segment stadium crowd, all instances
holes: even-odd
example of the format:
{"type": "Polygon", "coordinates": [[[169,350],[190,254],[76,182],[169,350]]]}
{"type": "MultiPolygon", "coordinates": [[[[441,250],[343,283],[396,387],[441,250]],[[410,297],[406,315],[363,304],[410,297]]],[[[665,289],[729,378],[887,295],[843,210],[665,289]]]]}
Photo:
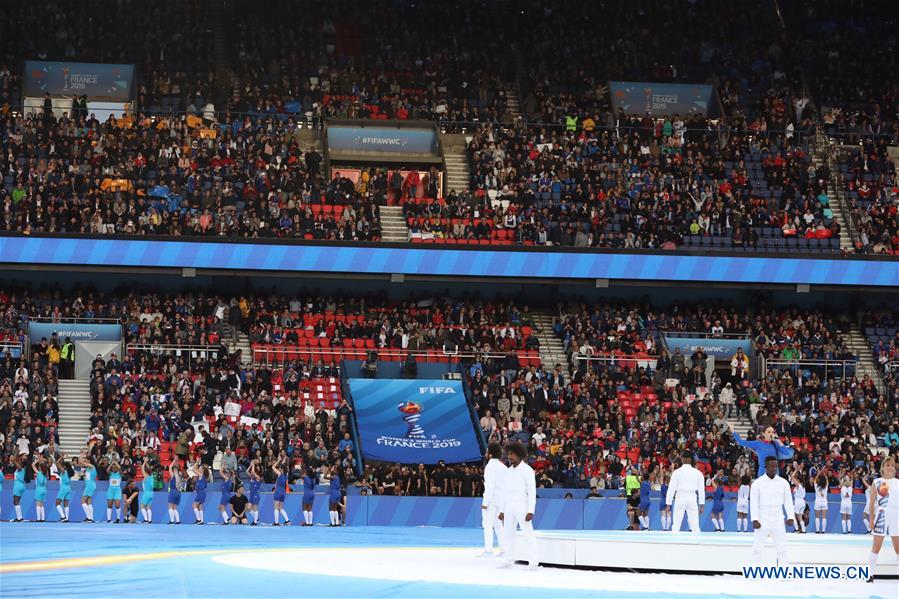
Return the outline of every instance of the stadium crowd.
{"type": "MultiPolygon", "coordinates": [[[[309,114],[319,117],[424,119],[478,123],[470,146],[471,190],[448,190],[446,199],[407,202],[404,209],[414,239],[619,248],[695,248],[812,253],[839,252],[841,232],[829,204],[835,183],[826,164],[816,168],[810,164],[809,143],[824,102],[824,128],[853,130],[877,141],[841,167],[858,251],[882,253],[897,249],[895,169],[884,148],[896,136],[895,95],[887,77],[867,76],[869,56],[879,65],[889,64],[888,23],[871,11],[859,15],[830,1],[805,13],[791,6],[786,21],[809,22],[789,35],[771,11],[757,11],[739,1],[722,11],[708,2],[694,2],[680,11],[664,5],[644,6],[637,12],[614,0],[603,5],[620,27],[640,32],[635,38],[617,39],[574,27],[564,3],[526,3],[491,36],[479,35],[478,24],[456,5],[406,5],[402,20],[392,19],[389,4],[361,12],[353,3],[281,3],[230,23],[232,69],[214,69],[214,30],[203,26],[202,4],[135,7],[125,2],[101,17],[135,32],[146,22],[174,22],[175,30],[155,28],[141,45],[124,36],[116,45],[92,36],[79,39],[78,59],[133,62],[141,65],[135,117],[99,123],[80,109],[63,118],[5,114],[1,124],[3,230],[27,233],[55,232],[142,235],[205,235],[377,241],[382,234],[378,206],[387,198],[387,172],[376,170],[358,184],[320,174],[321,155],[299,144],[295,133],[309,114]],[[712,122],[696,114],[657,119],[610,110],[605,80],[716,81],[724,119],[712,122]],[[516,70],[498,51],[526,31],[536,40],[520,48],[527,75],[520,91],[524,118],[516,124],[505,100],[516,70]],[[840,60],[819,60],[821,35],[841,40],[840,60]],[[817,103],[797,90],[802,67],[817,77],[817,103]],[[737,14],[753,23],[739,35],[722,34],[737,14]],[[558,29],[573,32],[562,52],[549,51],[558,29]],[[658,19],[671,25],[655,36],[640,24],[658,19]],[[680,44],[677,40],[693,33],[703,44],[680,44]],[[771,45],[755,43],[762,33],[771,45]]],[[[62,25],[52,31],[41,22],[41,9],[15,3],[10,9],[40,32],[27,40],[12,30],[3,49],[8,63],[24,46],[43,59],[72,59],[74,31],[94,14],[65,4],[54,18],[62,25]]],[[[8,68],[1,70],[4,98],[13,104],[19,77],[8,68]]],[[[496,17],[495,9],[474,0],[465,6],[496,17]]]]}
{"type": "MultiPolygon", "coordinates": [[[[620,489],[625,476],[650,468],[658,485],[671,456],[687,447],[693,450],[704,473],[722,473],[729,487],[752,467],[727,430],[730,419],[748,416],[754,425],[771,426],[798,452],[796,462],[806,473],[824,470],[835,479],[854,471],[859,482],[871,463],[871,446],[899,452],[896,417],[897,387],[893,378],[882,395],[869,377],[846,370],[843,377],[811,367],[757,369],[754,362],[761,356],[787,359],[854,360],[838,330],[842,324],[826,311],[759,307],[747,313],[725,305],[685,305],[660,308],[639,302],[560,305],[554,330],[565,348],[566,360],[554,365],[520,357],[536,328],[529,309],[509,301],[411,299],[397,302],[383,297],[303,296],[139,293],[106,294],[84,289],[70,293],[6,289],[1,296],[4,338],[15,341],[33,316],[119,318],[123,323],[129,352],[93,362],[91,433],[85,444],[103,479],[111,463],[119,464],[126,476],[138,476],[145,459],[166,464],[172,460],[245,474],[252,460],[260,458],[266,483],[277,477],[272,467],[286,455],[297,478],[306,466],[337,465],[346,481],[370,493],[477,495],[481,465],[445,465],[423,468],[373,464],[358,478],[350,428],[351,409],[339,390],[340,361],[320,346],[305,347],[283,333],[312,331],[315,339],[368,338],[376,350],[438,348],[461,351],[472,404],[486,439],[527,442],[542,486],[620,489]],[[734,355],[729,368],[708,369],[712,358],[702,352],[669,354],[661,340],[663,332],[751,336],[755,346],[750,356],[734,355]],[[293,347],[304,350],[251,366],[229,345],[236,331],[250,333],[254,348],[293,347]],[[152,345],[171,344],[189,350],[195,343],[216,349],[198,356],[152,345]]],[[[59,339],[52,338],[32,347],[32,356],[16,360],[8,352],[0,363],[0,430],[3,434],[4,469],[9,474],[13,455],[57,455],[59,339]]],[[[874,333],[895,324],[890,312],[878,312],[868,318],[874,333]]],[[[895,339],[874,346],[877,357],[895,358],[895,339]]]]}
{"type": "Polygon", "coordinates": [[[828,201],[829,173],[826,168],[815,169],[809,162],[808,148],[783,138],[752,137],[711,127],[702,116],[656,120],[632,117],[621,122],[617,130],[583,129],[560,130],[482,127],[469,144],[472,195],[451,193],[445,199],[407,202],[403,208],[413,234],[470,239],[514,239],[517,243],[587,247],[670,248],[681,246],[757,250],[792,248],[808,251],[837,251],[840,231],[828,201]]]}

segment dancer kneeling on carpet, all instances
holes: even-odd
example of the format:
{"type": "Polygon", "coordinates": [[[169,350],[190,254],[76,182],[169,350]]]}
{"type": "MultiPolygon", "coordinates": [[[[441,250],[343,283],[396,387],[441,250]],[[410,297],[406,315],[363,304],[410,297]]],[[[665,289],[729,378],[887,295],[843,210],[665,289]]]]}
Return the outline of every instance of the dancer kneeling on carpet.
{"type": "Polygon", "coordinates": [[[787,561],[785,519],[787,525],[793,526],[794,501],[788,481],[778,475],[778,464],[776,456],[768,456],[765,460],[765,474],[752,483],[750,491],[750,509],[754,531],[753,548],[753,563],[760,564],[763,547],[769,534],[775,542],[778,563],[784,565],[787,561]]]}
{"type": "Polygon", "coordinates": [[[510,464],[503,479],[503,508],[499,518],[503,523],[505,541],[503,545],[506,552],[507,565],[515,562],[516,529],[520,528],[527,545],[526,553],[530,568],[538,567],[538,551],[534,534],[533,521],[536,502],[536,482],[534,470],[525,462],[526,450],[520,443],[513,443],[508,448],[507,453],[510,464]]]}
{"type": "Polygon", "coordinates": [[[232,525],[237,524],[247,524],[248,520],[246,513],[247,507],[249,500],[243,493],[243,485],[239,483],[235,490],[235,494],[230,498],[229,503],[231,507],[231,517],[230,522],[232,525]]]}

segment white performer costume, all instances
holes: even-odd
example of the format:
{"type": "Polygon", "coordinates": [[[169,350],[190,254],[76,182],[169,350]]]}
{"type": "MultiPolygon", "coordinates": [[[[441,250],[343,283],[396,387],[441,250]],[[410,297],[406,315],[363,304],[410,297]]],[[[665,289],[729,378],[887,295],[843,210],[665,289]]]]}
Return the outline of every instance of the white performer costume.
{"type": "MultiPolygon", "coordinates": [[[[899,536],[899,479],[894,477],[890,479],[880,478],[875,479],[870,488],[874,496],[874,525],[871,533],[876,536],[889,537],[899,536]]],[[[870,575],[874,574],[878,558],[878,554],[871,552],[868,558],[868,564],[870,575]]]]}
{"type": "Polygon", "coordinates": [[[829,507],[828,500],[828,487],[820,487],[816,485],[815,490],[815,502],[814,507],[815,511],[828,511],[829,507]]]}
{"type": "Polygon", "coordinates": [[[863,510],[863,517],[862,519],[865,527],[868,533],[871,533],[872,531],[870,527],[870,502],[872,490],[873,486],[868,486],[865,491],[865,498],[863,510]]]}
{"type": "Polygon", "coordinates": [[[899,479],[895,478],[887,479],[878,477],[871,486],[875,498],[874,513],[874,526],[871,534],[879,536],[899,536],[899,479]]]}
{"type": "Polygon", "coordinates": [[[852,499],[853,491],[850,486],[841,486],[840,491],[840,496],[841,500],[840,507],[840,511],[841,515],[852,515],[852,499]]]}
{"type": "Polygon", "coordinates": [[[516,466],[511,466],[507,468],[503,478],[503,501],[502,512],[504,516],[503,524],[504,538],[503,548],[510,563],[515,561],[516,529],[520,527],[527,546],[527,553],[529,565],[538,566],[538,550],[532,521],[526,521],[526,514],[535,514],[536,500],[536,484],[534,470],[523,461],[516,466]]]}
{"type": "Polygon", "coordinates": [[[760,563],[765,542],[769,534],[773,539],[776,547],[778,563],[787,563],[785,519],[793,519],[794,503],[789,484],[786,480],[779,476],[772,478],[765,474],[755,480],[752,484],[750,494],[750,507],[753,521],[758,521],[762,526],[754,531],[753,548],[753,563],[760,563]]]}
{"type": "Polygon", "coordinates": [[[807,506],[806,497],[806,490],[804,485],[797,483],[793,490],[793,511],[796,516],[796,520],[795,524],[796,528],[802,532],[805,532],[804,527],[804,523],[802,519],[807,506]]]}
{"type": "MultiPolygon", "coordinates": [[[[750,485],[741,485],[738,490],[736,506],[736,510],[738,513],[749,514],[749,503],[750,485]]],[[[737,528],[738,532],[748,531],[749,529],[747,518],[740,518],[738,515],[738,524],[737,528]]]]}
{"type": "Polygon", "coordinates": [[[493,458],[488,461],[484,471],[484,492],[482,502],[482,523],[484,538],[484,547],[485,553],[492,553],[494,545],[494,532],[496,533],[497,544],[502,552],[503,544],[503,523],[497,518],[502,508],[503,489],[502,484],[507,468],[500,460],[493,458]]]}
{"type": "Polygon", "coordinates": [[[828,500],[828,487],[819,487],[816,482],[815,489],[815,501],[814,506],[816,526],[816,533],[822,533],[826,532],[827,524],[827,515],[829,507],[828,500]],[[823,512],[824,514],[823,518],[819,518],[817,514],[819,512],[823,512]]]}
{"type": "Polygon", "coordinates": [[[686,514],[690,530],[694,533],[700,532],[698,505],[705,505],[705,480],[703,474],[691,465],[684,464],[673,472],[667,492],[667,504],[673,506],[672,531],[680,531],[684,515],[686,514]]]}

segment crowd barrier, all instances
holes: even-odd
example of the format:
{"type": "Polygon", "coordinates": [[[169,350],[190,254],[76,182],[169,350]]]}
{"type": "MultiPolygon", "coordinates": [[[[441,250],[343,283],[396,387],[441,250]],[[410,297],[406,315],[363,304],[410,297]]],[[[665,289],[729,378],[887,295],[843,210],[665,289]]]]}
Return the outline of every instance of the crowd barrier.
{"type": "MultiPolygon", "coordinates": [[[[348,526],[398,526],[481,527],[481,502],[478,498],[371,496],[352,494],[346,497],[346,521],[348,526]]],[[[554,497],[538,498],[535,516],[535,528],[547,530],[622,530],[628,526],[625,500],[619,497],[606,496],[601,499],[567,499],[554,497]]],[[[209,484],[204,510],[206,522],[221,522],[218,512],[220,484],[209,484]]],[[[328,524],[328,495],[324,486],[318,488],[314,503],[314,522],[328,524]]],[[[70,521],[79,522],[84,518],[80,503],[84,482],[72,482],[70,521]]],[[[99,482],[93,498],[95,521],[105,521],[107,483],[99,482]]],[[[3,521],[14,517],[12,498],[12,481],[6,480],[3,486],[0,502],[3,521]]],[[[167,522],[167,491],[156,491],[152,505],[155,522],[167,522]]],[[[264,485],[260,505],[260,522],[272,523],[272,502],[271,485],[264,485]]],[[[841,533],[839,499],[829,502],[827,528],[829,533],[841,533]]],[[[45,505],[47,521],[57,521],[59,517],[54,506],[58,485],[58,481],[50,481],[45,505]]],[[[862,516],[864,495],[857,495],[853,503],[852,529],[856,534],[865,532],[862,516]]],[[[301,493],[289,493],[284,508],[294,523],[299,522],[301,493]]],[[[21,501],[24,519],[30,520],[35,518],[33,483],[29,485],[21,501]]],[[[182,493],[180,512],[182,522],[194,523],[192,506],[193,492],[182,493]]],[[[725,528],[730,531],[736,531],[736,502],[728,498],[724,503],[725,528]]],[[[658,493],[654,493],[651,502],[650,514],[651,528],[660,529],[658,493]]],[[[711,504],[710,500],[700,518],[702,531],[714,531],[711,521],[711,504]]],[[[814,494],[808,494],[807,499],[810,509],[814,501],[814,494]]],[[[621,492],[609,491],[608,496],[621,492]]],[[[566,489],[551,489],[564,493],[566,489]]],[[[811,512],[812,530],[814,516],[811,512]]]]}
{"type": "MultiPolygon", "coordinates": [[[[481,527],[481,503],[479,498],[363,496],[348,496],[347,501],[347,524],[359,526],[423,526],[446,527],[481,527]]],[[[535,528],[547,530],[622,530],[628,526],[626,503],[623,498],[575,499],[538,498],[535,516],[535,528]]],[[[841,532],[839,501],[830,501],[827,528],[830,533],[841,532]]],[[[735,531],[737,526],[736,501],[726,500],[724,504],[724,517],[726,530],[735,531]]],[[[853,503],[853,532],[865,532],[862,516],[863,505],[860,501],[853,503]]],[[[651,528],[660,530],[659,499],[655,496],[651,501],[650,514],[651,528]]],[[[704,512],[700,517],[702,531],[715,531],[711,521],[711,502],[707,502],[704,512]]]]}

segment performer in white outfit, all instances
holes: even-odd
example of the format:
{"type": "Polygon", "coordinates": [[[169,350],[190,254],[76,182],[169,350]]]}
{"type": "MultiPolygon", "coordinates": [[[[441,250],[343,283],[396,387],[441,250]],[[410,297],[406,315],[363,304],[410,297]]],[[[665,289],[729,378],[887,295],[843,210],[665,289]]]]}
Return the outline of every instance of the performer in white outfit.
{"type": "Polygon", "coordinates": [[[680,531],[685,512],[691,532],[700,533],[699,516],[705,504],[705,480],[703,474],[692,466],[692,453],[684,453],[682,457],[682,465],[673,472],[667,493],[666,503],[673,506],[672,531],[680,531]]]}
{"type": "Polygon", "coordinates": [[[507,565],[515,562],[516,529],[520,528],[527,546],[526,552],[530,568],[538,567],[538,549],[534,534],[533,521],[536,504],[536,483],[534,470],[524,461],[527,452],[520,443],[513,443],[506,449],[510,464],[505,473],[503,480],[503,506],[499,518],[503,523],[504,537],[503,549],[506,553],[507,565]]]}
{"type": "Polygon", "coordinates": [[[484,492],[482,502],[482,523],[484,538],[484,556],[493,555],[494,537],[495,531],[499,550],[498,554],[502,556],[503,538],[503,523],[498,519],[502,506],[502,481],[507,469],[500,459],[502,452],[501,447],[495,443],[491,443],[487,452],[489,460],[484,469],[484,492]]]}
{"type": "Polygon", "coordinates": [[[850,477],[844,476],[841,482],[840,495],[841,501],[840,505],[841,523],[843,534],[850,534],[851,530],[852,502],[852,497],[853,493],[852,484],[850,477]]]}
{"type": "Polygon", "coordinates": [[[863,513],[863,523],[866,529],[866,534],[871,534],[872,530],[870,523],[870,514],[869,510],[870,508],[872,488],[871,484],[873,480],[870,475],[862,478],[863,485],[865,486],[865,499],[863,513]]]}
{"type": "Polygon", "coordinates": [[[876,478],[871,487],[871,495],[869,501],[870,525],[872,529],[872,548],[868,558],[869,574],[868,582],[873,582],[874,570],[885,537],[890,536],[895,553],[899,556],[899,479],[895,479],[896,465],[894,458],[888,457],[883,460],[881,467],[881,478],[876,478]]]}
{"type": "Polygon", "coordinates": [[[797,531],[801,533],[805,533],[804,518],[805,511],[807,507],[806,496],[806,489],[802,474],[798,469],[793,472],[791,479],[794,485],[793,492],[793,501],[796,526],[797,531]]]}
{"type": "Polygon", "coordinates": [[[785,517],[787,525],[793,526],[794,503],[789,483],[778,475],[778,465],[776,456],[768,456],[765,460],[765,474],[752,483],[750,493],[750,507],[754,531],[753,548],[753,563],[760,563],[765,542],[769,535],[773,538],[777,553],[778,564],[787,564],[785,517]]]}
{"type": "Polygon", "coordinates": [[[747,517],[749,513],[749,500],[751,480],[749,475],[744,475],[741,479],[741,484],[738,490],[736,505],[737,517],[737,532],[749,532],[749,523],[747,517]]]}
{"type": "Polygon", "coordinates": [[[828,480],[826,475],[820,471],[815,480],[815,500],[814,507],[816,522],[816,534],[822,534],[826,532],[827,526],[827,516],[829,508],[828,497],[828,480]]]}

